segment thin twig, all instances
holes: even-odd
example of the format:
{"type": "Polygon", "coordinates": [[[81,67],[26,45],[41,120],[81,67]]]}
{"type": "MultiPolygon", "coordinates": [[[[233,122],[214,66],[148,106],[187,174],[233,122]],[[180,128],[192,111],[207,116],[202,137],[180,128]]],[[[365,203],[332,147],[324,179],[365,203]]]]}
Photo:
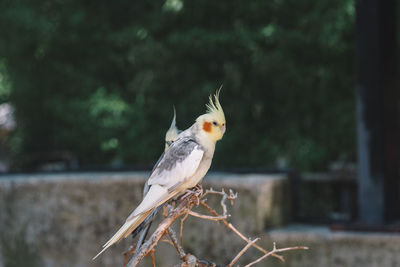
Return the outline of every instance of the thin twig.
{"type": "Polygon", "coordinates": [[[261,239],[259,238],[257,238],[255,239],[249,243],[247,243],[247,244],[236,256],[229,264],[229,265],[227,266],[232,267],[234,263],[235,264],[238,260],[252,245],[259,240],[261,239]]]}
{"type": "Polygon", "coordinates": [[[291,250],[308,250],[308,247],[299,246],[293,247],[291,247],[279,249],[276,248],[276,244],[274,241],[273,245],[273,249],[269,252],[256,260],[246,265],[245,267],[249,267],[261,261],[269,256],[273,255],[275,252],[275,254],[278,253],[291,250]]]}
{"type": "Polygon", "coordinates": [[[237,192],[235,193],[234,194],[232,189],[229,189],[230,194],[228,198],[230,200],[231,204],[232,207],[234,204],[234,202],[237,198],[238,193],[237,192]]]}
{"type": "Polygon", "coordinates": [[[164,242],[170,244],[172,246],[174,246],[173,242],[170,240],[166,238],[161,239],[159,242],[164,242]]]}
{"type": "Polygon", "coordinates": [[[126,266],[129,267],[134,267],[146,256],[150,254],[152,258],[153,267],[155,267],[154,248],[160,240],[172,244],[178,252],[180,258],[183,262],[180,266],[217,266],[216,264],[208,261],[198,259],[193,255],[185,253],[182,247],[183,231],[183,225],[186,219],[189,215],[204,219],[216,221],[222,221],[226,227],[233,231],[237,235],[247,243],[245,247],[238,253],[228,266],[231,267],[243,256],[250,247],[254,247],[265,254],[245,267],[249,267],[257,263],[270,256],[272,256],[284,261],[283,256],[276,254],[284,251],[302,249],[309,249],[306,247],[293,247],[277,249],[274,242],[273,250],[268,251],[255,244],[259,239],[251,240],[247,238],[230,223],[227,220],[228,216],[228,210],[225,204],[226,200],[230,200],[232,206],[238,195],[230,189],[228,195],[223,189],[220,191],[214,191],[212,188],[206,191],[203,195],[199,197],[202,191],[198,189],[188,194],[183,198],[180,198],[180,203],[174,208],[171,206],[164,210],[167,214],[163,221],[159,225],[152,235],[140,248],[133,256],[126,266]],[[220,203],[223,211],[223,215],[218,214],[215,210],[208,205],[205,198],[206,194],[214,194],[222,196],[220,203]],[[180,244],[179,244],[175,233],[170,227],[182,214],[180,229],[180,244]],[[214,216],[209,216],[192,211],[193,206],[200,203],[204,207],[214,216]],[[170,236],[170,241],[165,237],[166,233],[170,236]]]}
{"type": "Polygon", "coordinates": [[[224,192],[222,199],[221,197],[220,205],[222,206],[223,210],[223,215],[226,216],[227,214],[227,208],[225,202],[226,198],[227,200],[227,196],[224,191],[225,190],[221,190],[224,192]]]}
{"type": "Polygon", "coordinates": [[[230,200],[232,205],[233,205],[232,202],[234,200],[237,198],[237,193],[233,193],[233,192],[230,188],[230,193],[228,196],[224,191],[224,189],[223,189],[220,191],[216,191],[212,188],[211,188],[207,190],[206,191],[200,198],[200,199],[204,200],[205,197],[209,194],[223,195],[221,196],[227,195],[227,199],[230,200]]]}
{"type": "MultiPolygon", "coordinates": [[[[252,242],[249,240],[235,228],[232,224],[225,220],[222,220],[222,221],[225,225],[227,227],[230,229],[242,239],[248,243],[252,242]]],[[[209,212],[215,216],[218,216],[218,213],[207,204],[202,201],[199,203],[206,208],[209,212]]],[[[269,253],[268,251],[261,247],[256,244],[252,244],[253,248],[254,247],[265,254],[269,253]]],[[[274,254],[272,254],[272,256],[277,258],[284,262],[284,258],[282,256],[274,254]]]]}
{"type": "Polygon", "coordinates": [[[189,214],[187,211],[185,215],[180,221],[181,221],[180,228],[180,244],[182,247],[183,243],[183,225],[185,221],[189,214]]]}
{"type": "Polygon", "coordinates": [[[183,258],[187,255],[186,254],[183,249],[179,244],[175,233],[170,226],[167,230],[169,235],[170,236],[172,245],[174,246],[177,251],[179,255],[180,259],[185,259],[183,258]]]}
{"type": "Polygon", "coordinates": [[[152,266],[155,267],[156,267],[155,262],[154,250],[155,251],[153,248],[150,252],[152,261],[152,266]]]}
{"type": "Polygon", "coordinates": [[[218,221],[226,219],[230,216],[229,215],[219,216],[209,216],[197,213],[198,212],[194,212],[190,210],[188,212],[189,215],[203,219],[208,220],[218,221]]]}
{"type": "Polygon", "coordinates": [[[124,257],[124,261],[123,266],[126,267],[127,264],[129,260],[131,254],[132,255],[134,254],[136,250],[136,246],[130,246],[129,250],[123,253],[124,257]]]}

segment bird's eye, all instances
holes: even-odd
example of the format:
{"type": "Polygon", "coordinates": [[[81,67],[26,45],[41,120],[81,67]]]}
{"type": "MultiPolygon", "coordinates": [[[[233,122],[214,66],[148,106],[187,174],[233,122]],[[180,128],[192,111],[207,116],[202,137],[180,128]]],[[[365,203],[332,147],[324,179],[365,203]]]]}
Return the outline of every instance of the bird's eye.
{"type": "Polygon", "coordinates": [[[217,126],[219,124],[215,121],[213,121],[213,125],[217,126]]]}

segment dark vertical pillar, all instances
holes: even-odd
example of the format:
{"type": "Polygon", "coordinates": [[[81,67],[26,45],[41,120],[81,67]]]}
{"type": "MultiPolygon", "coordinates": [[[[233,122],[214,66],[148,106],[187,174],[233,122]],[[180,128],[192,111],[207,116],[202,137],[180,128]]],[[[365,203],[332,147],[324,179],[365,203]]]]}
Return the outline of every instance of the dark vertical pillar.
{"type": "Polygon", "coordinates": [[[356,0],[357,52],[357,112],[359,181],[359,214],[361,222],[370,223],[382,223],[400,218],[400,199],[399,122],[399,114],[400,106],[398,90],[396,82],[396,61],[395,0],[356,0]]]}

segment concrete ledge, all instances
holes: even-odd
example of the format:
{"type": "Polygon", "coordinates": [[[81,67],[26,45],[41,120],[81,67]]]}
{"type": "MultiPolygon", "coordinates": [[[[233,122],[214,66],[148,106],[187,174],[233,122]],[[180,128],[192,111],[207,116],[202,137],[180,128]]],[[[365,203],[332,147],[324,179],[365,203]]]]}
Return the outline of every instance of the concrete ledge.
{"type": "Polygon", "coordinates": [[[307,251],[295,251],[285,254],[286,264],[266,265],[267,266],[304,267],[312,266],[335,267],[363,267],[370,266],[389,267],[400,266],[400,234],[353,232],[330,231],[328,227],[320,226],[293,225],[270,231],[266,234],[263,242],[275,240],[279,247],[302,245],[307,246],[311,249],[307,251]]]}
{"type": "MultiPolygon", "coordinates": [[[[122,266],[122,252],[132,243],[130,238],[113,247],[93,263],[90,259],[98,252],[102,245],[119,227],[141,199],[143,184],[149,173],[143,172],[131,173],[103,173],[28,175],[0,176],[0,241],[0,266],[5,265],[7,258],[16,255],[22,260],[22,266],[68,266],[122,266]]],[[[239,192],[239,199],[231,210],[233,224],[244,233],[250,236],[260,236],[265,226],[277,226],[287,222],[289,211],[288,189],[286,175],[240,175],[220,173],[207,175],[203,184],[204,188],[212,187],[217,190],[223,187],[239,192]]],[[[219,224],[190,218],[184,226],[184,247],[201,257],[214,260],[220,263],[225,263],[235,255],[245,244],[219,224]]],[[[177,263],[174,250],[162,243],[157,250],[158,266],[172,266],[177,263]]],[[[210,196],[210,203],[214,202],[216,209],[220,208],[219,203],[210,196]]]]}

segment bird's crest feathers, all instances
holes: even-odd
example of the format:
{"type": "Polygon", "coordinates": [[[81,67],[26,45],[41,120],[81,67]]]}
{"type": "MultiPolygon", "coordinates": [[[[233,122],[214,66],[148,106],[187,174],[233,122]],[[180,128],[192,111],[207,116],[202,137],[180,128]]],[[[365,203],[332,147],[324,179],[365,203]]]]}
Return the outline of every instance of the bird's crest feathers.
{"type": "Polygon", "coordinates": [[[217,119],[217,120],[225,122],[225,118],[223,110],[221,105],[219,101],[219,94],[222,88],[222,85],[217,91],[214,96],[214,101],[212,95],[209,96],[209,104],[206,104],[207,110],[207,114],[209,114],[217,119]]]}
{"type": "Polygon", "coordinates": [[[179,133],[180,132],[176,126],[176,114],[175,107],[173,107],[174,113],[174,114],[170,127],[166,133],[165,138],[165,151],[168,150],[169,147],[172,143],[177,137],[179,133]]]}
{"type": "Polygon", "coordinates": [[[169,129],[173,129],[176,128],[176,113],[175,106],[173,106],[173,108],[174,114],[173,119],[172,121],[169,129]]]}

